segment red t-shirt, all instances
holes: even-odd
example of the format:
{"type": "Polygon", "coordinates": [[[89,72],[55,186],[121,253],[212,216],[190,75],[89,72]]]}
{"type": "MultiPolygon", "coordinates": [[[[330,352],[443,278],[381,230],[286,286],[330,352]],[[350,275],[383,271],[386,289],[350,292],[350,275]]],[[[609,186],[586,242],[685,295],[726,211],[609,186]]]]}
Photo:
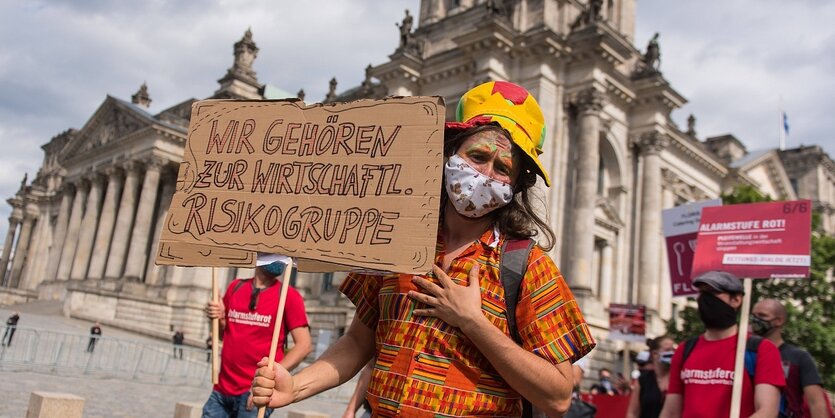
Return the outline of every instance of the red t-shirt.
{"type": "MultiPolygon", "coordinates": [[[[683,365],[682,360],[685,344],[680,344],[673,357],[670,372],[668,394],[679,394],[683,396],[682,418],[729,417],[734,375],[734,365],[737,334],[725,339],[710,341],[701,336],[683,365]]],[[[779,388],[785,385],[780,354],[775,345],[769,341],[764,339],[759,345],[753,384],[770,384],[779,388]]],[[[748,372],[743,370],[743,382],[740,417],[747,418],[755,412],[754,391],[748,372]]]]}
{"type": "MultiPolygon", "coordinates": [[[[226,319],[221,356],[221,366],[218,383],[213,389],[227,396],[235,396],[245,393],[250,389],[258,361],[269,355],[275,319],[278,307],[281,283],[277,280],[271,287],[260,290],[255,311],[248,310],[253,287],[253,280],[245,280],[237,290],[233,290],[240,279],[236,279],[229,286],[223,298],[226,319]]],[[[293,288],[289,286],[286,301],[282,327],[280,331],[279,349],[274,360],[279,361],[284,357],[283,347],[286,334],[296,328],[308,326],[303,297],[293,288]]]]}

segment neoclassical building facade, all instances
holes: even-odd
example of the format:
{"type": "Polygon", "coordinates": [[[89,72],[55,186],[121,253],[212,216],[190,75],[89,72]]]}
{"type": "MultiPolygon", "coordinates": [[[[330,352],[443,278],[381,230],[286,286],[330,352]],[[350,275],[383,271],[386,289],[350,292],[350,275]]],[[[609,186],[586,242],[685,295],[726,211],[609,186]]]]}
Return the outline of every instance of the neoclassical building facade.
{"type": "MultiPolygon", "coordinates": [[[[835,165],[820,147],[748,152],[742,142],[730,135],[704,139],[698,137],[693,116],[684,130],[669,115],[687,102],[661,74],[657,38],[643,52],[634,45],[635,0],[581,1],[573,0],[422,0],[415,30],[410,15],[400,23],[400,45],[386,62],[365,68],[366,79],[361,85],[339,92],[334,79],[324,102],[393,95],[443,95],[450,115],[463,92],[486,80],[509,80],[528,88],[537,98],[545,114],[548,134],[541,158],[553,181],[551,188],[540,188],[541,208],[558,238],[551,255],[561,268],[601,344],[592,357],[599,364],[617,364],[629,347],[607,339],[609,303],[639,303],[647,306],[653,335],[663,332],[663,321],[672,317],[683,301],[671,297],[661,225],[661,211],[679,204],[716,197],[739,184],[752,185],[776,199],[811,198],[822,214],[827,233],[835,232],[835,165]]],[[[2,302],[63,298],[66,314],[167,336],[173,327],[182,327],[198,342],[208,333],[201,309],[209,295],[210,269],[155,266],[152,256],[175,185],[177,165],[181,160],[193,98],[154,114],[148,112],[151,99],[144,84],[130,101],[108,96],[83,126],[60,133],[43,146],[44,160],[31,184],[25,177],[17,194],[7,201],[13,207],[2,256],[2,302]]],[[[290,95],[259,81],[253,68],[258,49],[249,31],[234,45],[235,59],[210,98],[282,98],[290,95]]],[[[339,330],[351,318],[351,308],[333,290],[340,277],[299,274],[295,283],[305,294],[315,327],[339,330]]],[[[250,272],[223,269],[218,273],[227,280],[250,272]]]]}

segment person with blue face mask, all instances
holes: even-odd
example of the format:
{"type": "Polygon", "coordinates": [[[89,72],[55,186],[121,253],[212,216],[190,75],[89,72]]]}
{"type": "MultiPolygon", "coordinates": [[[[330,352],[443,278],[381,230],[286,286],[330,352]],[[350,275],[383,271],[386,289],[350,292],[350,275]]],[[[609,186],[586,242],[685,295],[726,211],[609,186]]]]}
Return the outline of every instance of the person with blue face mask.
{"type": "MultiPolygon", "coordinates": [[[[275,317],[279,301],[281,284],[279,278],[289,266],[289,258],[277,255],[258,253],[254,277],[247,279],[236,279],[230,283],[220,303],[209,302],[205,308],[208,319],[219,318],[223,343],[221,353],[221,365],[217,384],[203,409],[203,418],[255,418],[258,410],[253,405],[250,395],[250,385],[259,361],[269,352],[275,323],[275,317]]],[[[294,344],[288,351],[277,350],[275,362],[292,371],[312,350],[311,338],[303,298],[296,289],[288,287],[285,312],[280,331],[279,347],[285,347],[288,334],[292,337],[294,344]]],[[[268,408],[266,417],[271,412],[268,408]]]]}
{"type": "Polygon", "coordinates": [[[670,336],[661,336],[647,341],[649,352],[649,367],[642,371],[633,387],[626,417],[631,418],[658,418],[662,409],[668,386],[670,365],[676,346],[675,342],[670,336]]]}

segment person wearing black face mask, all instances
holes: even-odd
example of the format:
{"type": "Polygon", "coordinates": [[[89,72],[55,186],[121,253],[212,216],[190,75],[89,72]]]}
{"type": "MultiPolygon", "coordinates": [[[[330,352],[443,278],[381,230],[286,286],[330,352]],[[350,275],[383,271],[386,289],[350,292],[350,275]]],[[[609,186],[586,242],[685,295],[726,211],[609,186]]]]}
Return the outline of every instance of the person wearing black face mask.
{"type": "Polygon", "coordinates": [[[783,340],[782,331],[787,319],[787,312],[783,305],[775,299],[763,299],[754,306],[750,320],[750,327],[752,332],[770,340],[779,348],[787,385],[783,395],[786,402],[782,402],[781,416],[804,418],[829,418],[831,415],[828,409],[820,377],[813,359],[808,352],[783,340]],[[802,405],[805,397],[808,408],[802,405]]]}
{"type": "Polygon", "coordinates": [[[688,344],[681,343],[673,356],[670,368],[668,391],[661,414],[662,418],[724,417],[730,415],[733,382],[737,378],[743,378],[740,417],[778,417],[780,390],[785,384],[779,352],[774,344],[764,339],[757,345],[752,374],[746,370],[739,376],[734,375],[738,327],[736,320],[737,312],[743,304],[743,287],[741,281],[732,274],[725,272],[711,271],[696,277],[692,283],[700,291],[697,299],[699,316],[707,330],[694,341],[685,357],[685,350],[688,344]]]}

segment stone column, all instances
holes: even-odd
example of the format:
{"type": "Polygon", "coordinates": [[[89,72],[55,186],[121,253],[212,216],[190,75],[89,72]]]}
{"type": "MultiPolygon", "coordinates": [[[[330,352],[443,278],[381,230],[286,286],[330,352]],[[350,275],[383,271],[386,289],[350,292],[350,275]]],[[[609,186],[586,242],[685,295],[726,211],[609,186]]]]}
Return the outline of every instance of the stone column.
{"type": "Polygon", "coordinates": [[[84,182],[76,186],[77,192],[74,200],[69,222],[62,250],[58,271],[56,278],[59,280],[65,280],[69,279],[78,241],[78,236],[82,221],[82,216],[84,209],[84,204],[87,199],[89,190],[89,185],[84,182]]]}
{"type": "Polygon", "coordinates": [[[665,134],[650,132],[641,135],[636,142],[641,150],[641,156],[643,164],[642,177],[640,229],[640,247],[638,278],[638,300],[640,304],[646,305],[649,312],[657,312],[661,278],[659,277],[662,236],[662,180],[660,151],[670,143],[665,134]]]}
{"type": "Polygon", "coordinates": [[[117,206],[119,199],[119,192],[122,187],[122,171],[115,167],[109,167],[106,171],[108,178],[108,185],[105,193],[104,200],[93,250],[92,258],[87,276],[88,278],[99,279],[103,277],[108,254],[117,214],[117,206]]]}
{"type": "Polygon", "coordinates": [[[599,162],[600,113],[604,104],[604,94],[593,88],[589,88],[580,93],[578,100],[580,132],[576,147],[575,160],[576,176],[568,235],[571,240],[568,251],[568,265],[566,277],[575,293],[581,295],[590,293],[592,277],[592,263],[594,248],[594,210],[596,205],[599,162]]]}
{"type": "Polygon", "coordinates": [[[2,258],[0,258],[0,287],[5,281],[11,254],[11,250],[14,244],[14,239],[16,235],[17,228],[21,221],[17,217],[9,216],[9,227],[3,249],[2,258]]]}
{"type": "MultiPolygon", "coordinates": [[[[659,316],[663,319],[667,320],[671,318],[673,311],[672,306],[676,301],[672,296],[672,290],[669,278],[670,273],[665,240],[662,240],[659,250],[660,254],[659,276],[661,279],[660,285],[659,308],[659,316]]],[[[671,208],[675,206],[675,194],[673,190],[673,186],[676,180],[675,175],[666,169],[662,169],[662,176],[664,187],[662,194],[663,198],[663,209],[671,208]]]]}
{"type": "Polygon", "coordinates": [[[17,288],[20,280],[20,277],[28,251],[31,234],[35,219],[37,219],[28,214],[25,214],[20,233],[12,260],[11,274],[9,288],[17,288]]]}
{"type": "Polygon", "coordinates": [[[126,175],[117,217],[109,254],[107,260],[105,274],[105,278],[116,279],[121,277],[124,267],[124,263],[135,215],[137,194],[140,171],[140,166],[135,162],[130,162],[124,166],[126,175]]]}
{"type": "Polygon", "coordinates": [[[608,306],[612,299],[613,287],[613,278],[614,266],[613,247],[610,242],[605,241],[601,249],[601,287],[599,295],[601,303],[605,306],[608,306]]]}
{"type": "Polygon", "coordinates": [[[145,283],[149,285],[157,284],[160,280],[160,274],[165,270],[155,264],[155,259],[157,250],[157,246],[163,225],[165,221],[172,198],[173,198],[174,188],[176,184],[176,178],[163,178],[163,181],[160,202],[157,209],[157,214],[154,226],[154,232],[151,243],[151,249],[148,255],[145,283]]]}
{"type": "Polygon", "coordinates": [[[103,192],[103,180],[100,175],[95,174],[90,179],[91,187],[88,196],[86,208],[77,238],[78,243],[72,268],[70,278],[77,280],[81,280],[86,278],[91,256],[98,222],[100,206],[103,192]]]}
{"type": "Polygon", "coordinates": [[[130,242],[130,247],[124,276],[133,279],[142,279],[148,250],[148,245],[157,195],[162,161],[154,159],[148,162],[146,169],[135,220],[130,242]]]}
{"type": "Polygon", "coordinates": [[[73,188],[66,184],[62,191],[62,198],[58,214],[58,218],[55,228],[55,233],[52,240],[52,245],[49,252],[49,258],[47,267],[46,280],[55,280],[58,272],[59,263],[67,231],[71,207],[73,200],[73,188]]]}

